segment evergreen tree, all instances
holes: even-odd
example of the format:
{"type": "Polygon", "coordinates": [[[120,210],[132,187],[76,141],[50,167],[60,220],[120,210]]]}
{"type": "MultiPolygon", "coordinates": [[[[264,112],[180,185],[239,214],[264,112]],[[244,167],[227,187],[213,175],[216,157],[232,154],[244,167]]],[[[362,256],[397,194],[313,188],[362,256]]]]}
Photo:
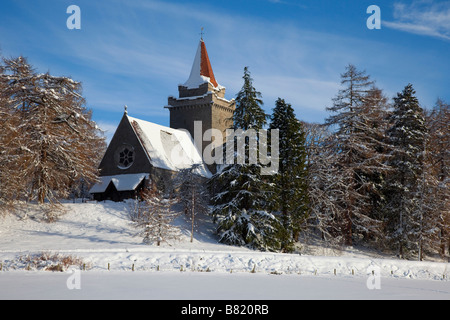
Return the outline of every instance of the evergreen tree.
{"type": "Polygon", "coordinates": [[[293,108],[281,98],[278,98],[272,116],[269,129],[279,129],[279,169],[277,173],[272,176],[273,201],[275,204],[276,211],[280,211],[280,224],[281,228],[280,232],[281,248],[284,252],[292,250],[293,242],[297,240],[300,231],[300,227],[306,218],[308,209],[307,183],[305,139],[305,133],[301,123],[295,116],[293,108]]]}
{"type": "MultiPolygon", "coordinates": [[[[369,92],[365,95],[361,108],[358,128],[357,133],[357,140],[361,142],[364,152],[360,152],[362,169],[358,170],[357,173],[361,182],[361,192],[366,195],[367,214],[373,221],[382,221],[382,209],[384,202],[383,192],[382,191],[385,179],[391,171],[391,167],[387,163],[392,148],[387,140],[386,133],[388,128],[389,104],[381,89],[373,86],[369,92]]],[[[379,229],[378,232],[372,233],[371,236],[376,236],[370,240],[375,240],[378,244],[383,245],[382,229],[379,229]]]]}
{"type": "Polygon", "coordinates": [[[253,86],[253,80],[247,67],[245,67],[243,76],[244,82],[243,86],[236,96],[236,107],[233,116],[233,123],[234,129],[240,129],[244,130],[253,129],[258,130],[263,128],[267,123],[267,116],[262,108],[263,102],[261,98],[261,93],[256,90],[253,86]]]}
{"type": "Polygon", "coordinates": [[[227,156],[227,163],[213,176],[211,181],[215,195],[212,200],[213,204],[212,212],[214,219],[218,226],[218,231],[221,242],[236,245],[244,245],[264,250],[275,250],[279,248],[278,240],[276,235],[278,222],[275,216],[267,210],[269,189],[268,182],[261,175],[261,164],[251,161],[251,154],[257,152],[259,130],[265,125],[267,116],[262,109],[261,95],[253,86],[247,66],[244,70],[244,85],[237,95],[236,100],[236,108],[233,118],[233,125],[235,130],[243,130],[241,134],[236,134],[232,137],[227,137],[227,144],[236,146],[236,140],[240,139],[245,145],[243,151],[236,147],[232,160],[227,156]],[[256,135],[245,136],[250,130],[256,135]],[[245,160],[240,162],[239,158],[245,160]]]}
{"type": "Polygon", "coordinates": [[[423,111],[419,104],[412,85],[408,84],[394,99],[393,113],[390,117],[391,125],[388,131],[388,138],[393,148],[389,164],[393,169],[386,182],[385,192],[386,202],[385,212],[388,235],[392,246],[397,247],[399,257],[407,257],[409,253],[418,252],[419,237],[421,230],[422,212],[421,208],[419,186],[423,178],[425,141],[427,132],[423,111]]]}
{"type": "Polygon", "coordinates": [[[213,203],[212,213],[215,221],[218,225],[218,232],[221,242],[233,245],[244,246],[265,250],[277,250],[280,246],[277,236],[279,228],[278,221],[274,215],[267,210],[267,201],[269,190],[267,184],[262,181],[259,172],[259,168],[253,165],[244,165],[237,164],[225,166],[224,170],[214,175],[212,179],[217,192],[212,199],[213,203]]]}

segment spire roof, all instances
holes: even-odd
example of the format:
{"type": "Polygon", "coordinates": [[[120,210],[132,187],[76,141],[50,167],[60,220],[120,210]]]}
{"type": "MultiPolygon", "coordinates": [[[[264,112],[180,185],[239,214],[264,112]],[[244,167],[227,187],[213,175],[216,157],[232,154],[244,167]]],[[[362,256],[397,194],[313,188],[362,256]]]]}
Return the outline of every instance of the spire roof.
{"type": "Polygon", "coordinates": [[[189,88],[197,88],[202,84],[206,82],[210,82],[215,88],[219,86],[215,78],[208,55],[204,41],[201,39],[199,43],[190,74],[189,79],[183,85],[189,88]]]}

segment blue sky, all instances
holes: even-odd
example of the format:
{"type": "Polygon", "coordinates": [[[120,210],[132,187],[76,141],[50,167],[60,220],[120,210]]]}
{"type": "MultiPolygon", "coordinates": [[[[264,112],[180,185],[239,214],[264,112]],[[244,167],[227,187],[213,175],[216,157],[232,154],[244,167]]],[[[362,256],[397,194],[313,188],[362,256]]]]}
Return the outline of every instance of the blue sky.
{"type": "Polygon", "coordinates": [[[46,0],[2,0],[0,4],[0,47],[2,55],[8,57],[25,56],[38,72],[49,72],[56,76],[68,76],[83,83],[83,94],[94,118],[110,137],[121,118],[126,103],[130,115],[164,125],[169,125],[169,113],[165,107],[168,95],[177,95],[177,86],[188,78],[200,36],[200,28],[204,27],[204,39],[217,81],[227,88],[226,98],[232,99],[242,86],[243,68],[248,66],[254,80],[254,85],[262,94],[266,112],[270,113],[278,96],[292,104],[299,119],[312,122],[322,122],[329,114],[325,109],[329,106],[340,87],[340,75],[349,63],[367,72],[390,99],[411,82],[423,107],[431,108],[439,97],[450,103],[450,1],[412,0],[340,0],[242,0],[194,1],[110,0],[106,1],[46,0]],[[70,30],[65,26],[70,14],[66,13],[67,7],[74,4],[81,8],[81,30],[70,30]],[[379,5],[381,13],[381,29],[368,30],[365,22],[371,15],[365,12],[371,4],[379,5]]]}

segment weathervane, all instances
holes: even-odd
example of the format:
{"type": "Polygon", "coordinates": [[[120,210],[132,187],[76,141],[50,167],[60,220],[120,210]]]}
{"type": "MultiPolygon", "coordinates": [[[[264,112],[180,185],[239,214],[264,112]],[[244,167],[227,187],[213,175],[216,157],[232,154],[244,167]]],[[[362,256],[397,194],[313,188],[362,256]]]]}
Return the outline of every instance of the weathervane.
{"type": "Polygon", "coordinates": [[[201,29],[201,33],[200,31],[201,39],[202,40],[203,40],[203,36],[204,32],[203,33],[204,28],[202,26],[201,29]]]}

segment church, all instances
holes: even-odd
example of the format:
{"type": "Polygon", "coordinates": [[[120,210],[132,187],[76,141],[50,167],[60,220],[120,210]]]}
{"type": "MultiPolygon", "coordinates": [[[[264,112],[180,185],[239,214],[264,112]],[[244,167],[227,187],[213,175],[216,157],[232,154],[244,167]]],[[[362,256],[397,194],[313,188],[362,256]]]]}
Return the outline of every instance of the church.
{"type": "Polygon", "coordinates": [[[211,170],[204,164],[202,156],[205,148],[210,142],[204,141],[194,144],[194,125],[195,121],[201,121],[201,138],[207,129],[217,129],[225,135],[225,130],[231,126],[235,103],[234,99],[229,100],[225,99],[225,88],[218,83],[213,72],[204,41],[201,39],[198,45],[191,71],[188,80],[183,84],[178,85],[178,97],[168,96],[168,104],[163,107],[168,109],[170,113],[170,127],[163,126],[144,120],[129,116],[126,106],[123,116],[111,140],[99,166],[100,172],[100,181],[93,186],[90,191],[96,201],[108,200],[119,201],[129,198],[134,198],[138,192],[153,182],[162,189],[168,188],[171,180],[178,171],[196,165],[197,173],[206,178],[212,177],[211,170]]]}

